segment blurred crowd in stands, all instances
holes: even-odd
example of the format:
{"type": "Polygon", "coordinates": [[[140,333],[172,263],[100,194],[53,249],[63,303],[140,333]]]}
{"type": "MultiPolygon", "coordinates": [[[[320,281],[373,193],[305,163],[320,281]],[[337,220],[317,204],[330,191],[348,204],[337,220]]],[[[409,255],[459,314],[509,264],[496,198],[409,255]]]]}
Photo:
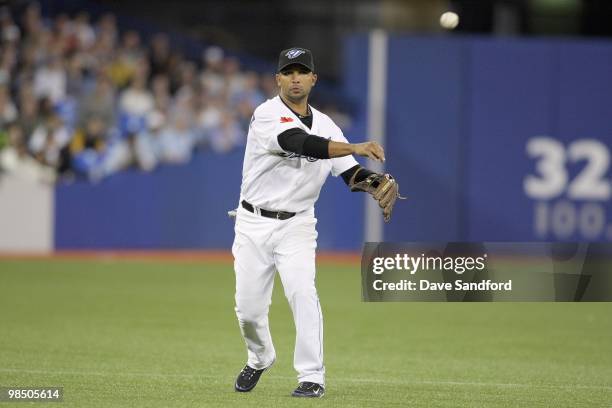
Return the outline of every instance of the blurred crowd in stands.
{"type": "Polygon", "coordinates": [[[276,94],[275,77],[242,70],[237,58],[226,56],[220,47],[205,48],[199,61],[188,60],[177,50],[171,48],[168,37],[161,32],[146,41],[135,31],[120,32],[114,16],[108,13],[93,21],[85,11],[73,16],[59,15],[50,20],[43,19],[39,5],[32,3],[21,13],[5,8],[0,11],[0,170],[27,178],[54,182],[57,178],[98,180],[131,166],[149,171],[164,163],[187,163],[195,150],[208,149],[222,153],[243,147],[250,118],[255,107],[266,99],[276,94]]]}

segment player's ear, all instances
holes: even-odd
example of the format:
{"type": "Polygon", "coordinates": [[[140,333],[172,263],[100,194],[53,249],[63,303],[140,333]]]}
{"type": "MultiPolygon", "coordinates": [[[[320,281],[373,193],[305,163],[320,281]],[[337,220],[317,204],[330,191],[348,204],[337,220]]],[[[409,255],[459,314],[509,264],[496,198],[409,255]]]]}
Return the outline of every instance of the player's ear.
{"type": "Polygon", "coordinates": [[[278,88],[279,87],[281,86],[280,77],[282,76],[278,73],[274,75],[276,76],[275,77],[278,88]]]}
{"type": "Polygon", "coordinates": [[[312,86],[314,86],[316,84],[317,80],[317,74],[313,73],[312,74],[312,81],[313,79],[312,86]]]}

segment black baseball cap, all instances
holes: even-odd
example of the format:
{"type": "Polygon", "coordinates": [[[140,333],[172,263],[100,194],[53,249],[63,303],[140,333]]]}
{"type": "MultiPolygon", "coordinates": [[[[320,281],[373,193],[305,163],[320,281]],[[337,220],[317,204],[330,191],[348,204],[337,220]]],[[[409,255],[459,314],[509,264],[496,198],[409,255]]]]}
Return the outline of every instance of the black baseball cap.
{"type": "Polygon", "coordinates": [[[278,67],[277,72],[281,72],[283,68],[293,64],[298,64],[304,66],[314,73],[314,66],[313,57],[311,51],[307,49],[299,47],[294,47],[281,51],[279,56],[278,67]]]}

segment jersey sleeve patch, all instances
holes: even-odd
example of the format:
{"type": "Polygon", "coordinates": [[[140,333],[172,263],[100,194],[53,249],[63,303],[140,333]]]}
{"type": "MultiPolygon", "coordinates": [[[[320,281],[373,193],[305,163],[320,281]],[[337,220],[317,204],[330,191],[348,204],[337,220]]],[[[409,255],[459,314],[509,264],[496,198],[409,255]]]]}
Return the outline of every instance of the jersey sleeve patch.
{"type": "Polygon", "coordinates": [[[290,129],[299,127],[294,118],[287,116],[279,109],[275,109],[274,104],[270,104],[261,106],[255,110],[254,118],[251,124],[251,128],[256,138],[263,146],[267,150],[274,153],[283,152],[283,150],[278,143],[278,135],[290,129]]]}

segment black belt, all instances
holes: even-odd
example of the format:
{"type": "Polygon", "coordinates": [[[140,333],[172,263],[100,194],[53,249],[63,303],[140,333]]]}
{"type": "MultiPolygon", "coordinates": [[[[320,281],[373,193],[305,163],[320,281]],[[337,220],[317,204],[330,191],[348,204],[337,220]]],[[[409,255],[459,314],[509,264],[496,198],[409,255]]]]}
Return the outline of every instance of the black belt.
{"type": "Polygon", "coordinates": [[[241,203],[242,207],[248,211],[256,214],[259,212],[260,215],[264,217],[276,219],[281,220],[285,220],[295,216],[296,213],[291,212],[279,211],[271,211],[257,208],[257,212],[253,205],[244,200],[241,203]]]}

